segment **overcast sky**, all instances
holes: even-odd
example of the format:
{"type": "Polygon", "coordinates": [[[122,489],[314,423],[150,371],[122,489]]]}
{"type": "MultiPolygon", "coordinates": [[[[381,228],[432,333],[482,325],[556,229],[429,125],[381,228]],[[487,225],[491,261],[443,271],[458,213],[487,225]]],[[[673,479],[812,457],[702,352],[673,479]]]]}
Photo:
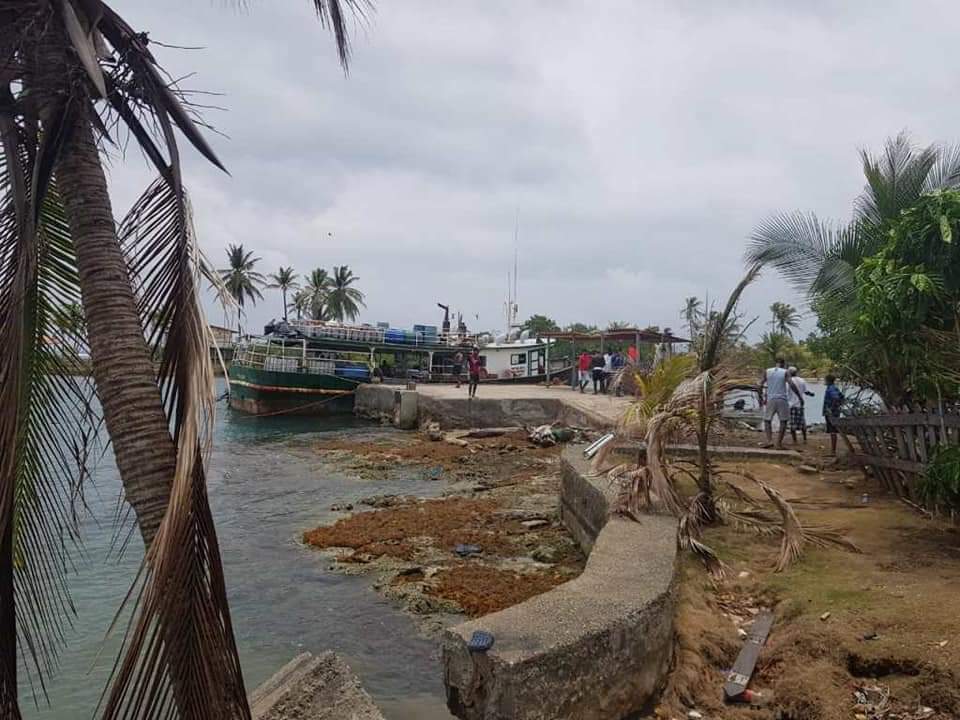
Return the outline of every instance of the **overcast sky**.
{"type": "MultiPolygon", "coordinates": [[[[955,2],[796,2],[401,0],[379,2],[364,24],[355,28],[353,61],[346,77],[337,64],[332,38],[316,21],[308,0],[248,0],[245,11],[221,0],[118,0],[114,5],[136,29],[149,31],[151,39],[202,50],[153,49],[172,76],[192,75],[184,87],[222,93],[206,118],[229,137],[211,139],[230,177],[184,149],[201,246],[222,267],[228,242],[256,251],[263,273],[288,264],[301,272],[348,263],[368,299],[363,322],[439,323],[438,300],[462,310],[473,327],[502,329],[507,272],[513,264],[515,219],[519,213],[519,315],[546,314],[560,323],[620,320],[680,328],[679,307],[689,294],[723,300],[742,274],[745,240],[758,222],[775,211],[801,209],[844,219],[862,185],[856,149],[879,147],[885,137],[907,128],[918,142],[955,141],[960,133],[960,57],[953,50],[960,12],[955,2]]],[[[138,152],[110,167],[116,214],[121,215],[152,176],[138,152]]],[[[745,293],[744,310],[765,320],[772,300],[801,303],[772,271],[745,293]]],[[[247,313],[251,331],[281,312],[278,292],[265,290],[264,302],[247,313]]],[[[211,311],[211,322],[223,322],[223,312],[211,311]]]]}

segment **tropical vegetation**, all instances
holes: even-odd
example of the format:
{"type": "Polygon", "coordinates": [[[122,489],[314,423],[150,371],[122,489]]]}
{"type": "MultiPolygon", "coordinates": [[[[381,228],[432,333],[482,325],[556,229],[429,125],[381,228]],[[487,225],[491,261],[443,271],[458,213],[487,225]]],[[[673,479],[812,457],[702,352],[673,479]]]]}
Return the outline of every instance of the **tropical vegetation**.
{"type": "Polygon", "coordinates": [[[285,267],[281,266],[276,273],[269,275],[270,284],[266,285],[270,289],[278,289],[281,291],[282,307],[282,314],[284,321],[288,320],[288,307],[287,295],[289,292],[296,291],[299,287],[297,280],[298,275],[294,271],[292,267],[285,267]]]}
{"type": "Polygon", "coordinates": [[[790,304],[777,301],[770,306],[771,318],[770,325],[772,333],[792,337],[793,330],[799,327],[800,323],[800,313],[790,304]]]}
{"type": "Polygon", "coordinates": [[[853,219],[846,225],[821,221],[814,214],[788,213],[772,217],[755,229],[747,255],[747,262],[769,264],[778,269],[804,294],[818,318],[820,333],[817,345],[849,379],[876,392],[887,405],[933,404],[960,397],[960,318],[957,311],[960,301],[960,255],[956,239],[960,234],[960,149],[934,145],[918,150],[904,133],[888,141],[881,156],[860,153],[867,186],[854,203],[853,219]]]}
{"type": "Polygon", "coordinates": [[[325,302],[330,317],[342,322],[347,320],[353,321],[359,316],[360,308],[365,306],[364,299],[364,294],[352,285],[359,280],[347,265],[333,266],[333,272],[330,280],[325,302]]]}
{"type": "MultiPolygon", "coordinates": [[[[75,372],[76,347],[90,347],[94,386],[124,489],[146,549],[143,568],[129,597],[134,611],[101,706],[103,717],[246,719],[251,716],[234,640],[215,528],[206,494],[205,469],[213,394],[207,329],[198,295],[200,272],[217,279],[201,262],[183,178],[177,131],[214,165],[223,167],[197,126],[195,109],[158,65],[147,33],[137,31],[102,0],[12,1],[4,3],[0,28],[0,140],[4,149],[0,175],[0,448],[0,718],[20,719],[20,669],[41,689],[56,665],[72,612],[67,584],[70,556],[79,541],[74,501],[84,495],[77,485],[86,475],[82,451],[99,425],[90,401],[93,387],[75,372]],[[134,141],[159,174],[117,226],[100,149],[122,138],[134,141]],[[45,338],[76,332],[63,316],[74,303],[83,307],[84,337],[52,347],[45,338]]],[[[351,0],[313,0],[321,21],[333,28],[343,65],[349,54],[344,19],[351,0]]]]}
{"type": "MultiPolygon", "coordinates": [[[[701,557],[713,573],[722,574],[725,567],[713,551],[702,540],[702,528],[716,521],[781,535],[781,549],[777,570],[782,570],[799,557],[806,544],[855,547],[832,529],[803,527],[787,500],[775,489],[742,471],[737,482],[713,463],[709,453],[709,440],[721,418],[724,395],[736,387],[754,379],[746,376],[732,353],[741,337],[730,329],[739,324],[737,307],[743,292],[759,273],[760,265],[753,265],[735,289],[722,310],[708,312],[690,354],[665,358],[649,370],[630,366],[622,372],[634,374],[635,398],[619,423],[618,434],[623,437],[644,439],[645,447],[636,463],[620,463],[607,471],[619,483],[618,511],[632,517],[649,510],[671,514],[679,518],[679,543],[701,557]],[[666,455],[667,442],[693,438],[697,447],[696,461],[687,461],[666,455]],[[764,508],[740,485],[744,482],[755,483],[772,503],[777,515],[764,508]]],[[[609,464],[612,453],[601,453],[595,463],[601,467],[609,464]]]]}
{"type": "Polygon", "coordinates": [[[227,247],[228,267],[219,271],[221,283],[220,287],[231,296],[237,310],[237,328],[238,334],[242,334],[242,314],[247,301],[253,306],[263,297],[260,288],[266,284],[266,280],[262,274],[254,269],[260,258],[253,257],[253,251],[245,251],[243,245],[231,245],[227,247]]]}

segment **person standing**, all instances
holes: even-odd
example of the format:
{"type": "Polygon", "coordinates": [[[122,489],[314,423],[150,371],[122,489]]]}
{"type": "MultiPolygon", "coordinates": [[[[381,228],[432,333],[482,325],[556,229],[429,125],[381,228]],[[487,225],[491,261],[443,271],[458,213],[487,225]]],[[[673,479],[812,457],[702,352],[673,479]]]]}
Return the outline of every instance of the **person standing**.
{"type": "Polygon", "coordinates": [[[453,373],[456,384],[456,388],[461,388],[461,381],[464,358],[463,353],[458,350],[453,358],[453,373]]]}
{"type": "Polygon", "coordinates": [[[772,440],[772,425],[773,417],[777,416],[780,424],[776,449],[783,449],[783,441],[790,418],[788,392],[794,392],[799,399],[800,407],[804,408],[804,399],[797,389],[785,366],[785,359],[777,358],[775,367],[768,368],[765,372],[760,384],[761,397],[765,385],[767,390],[764,414],[764,429],[766,440],[764,447],[770,448],[774,446],[772,440]]]}
{"type": "Polygon", "coordinates": [[[613,354],[608,350],[603,356],[603,368],[602,391],[605,395],[608,391],[610,382],[613,372],[613,354]]]}
{"type": "Polygon", "coordinates": [[[482,367],[478,348],[474,347],[467,360],[469,377],[468,397],[472,398],[476,397],[476,393],[480,378],[481,367],[482,367]]]}
{"type": "Polygon", "coordinates": [[[603,376],[604,358],[602,354],[598,351],[591,357],[591,369],[594,394],[598,394],[598,387],[602,387],[603,376]]]}
{"type": "Polygon", "coordinates": [[[805,409],[800,399],[804,396],[814,397],[814,393],[809,391],[805,380],[798,375],[798,370],[795,366],[791,366],[788,371],[790,377],[799,394],[789,393],[790,428],[793,444],[797,444],[797,431],[802,432],[803,443],[807,445],[807,426],[805,420],[805,409]]]}
{"type": "Polygon", "coordinates": [[[591,355],[585,351],[580,354],[578,361],[578,383],[580,392],[584,393],[585,387],[589,385],[591,377],[591,355]]]}
{"type": "Polygon", "coordinates": [[[826,431],[830,434],[831,456],[836,456],[837,446],[837,436],[838,430],[834,421],[840,417],[842,404],[845,399],[843,394],[836,385],[836,377],[829,373],[825,378],[826,386],[824,394],[823,409],[826,431]]]}

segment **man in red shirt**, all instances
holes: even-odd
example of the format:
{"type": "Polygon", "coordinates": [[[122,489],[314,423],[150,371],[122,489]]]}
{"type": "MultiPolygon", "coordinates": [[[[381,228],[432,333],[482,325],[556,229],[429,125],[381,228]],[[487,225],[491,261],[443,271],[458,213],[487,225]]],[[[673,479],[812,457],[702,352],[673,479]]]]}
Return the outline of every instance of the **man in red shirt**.
{"type": "Polygon", "coordinates": [[[469,398],[475,398],[480,378],[481,367],[482,367],[478,348],[474,347],[467,360],[469,376],[469,398]]]}
{"type": "Polygon", "coordinates": [[[580,392],[583,393],[586,386],[589,385],[591,378],[591,358],[590,354],[584,351],[579,357],[578,362],[579,376],[578,381],[580,392]]]}

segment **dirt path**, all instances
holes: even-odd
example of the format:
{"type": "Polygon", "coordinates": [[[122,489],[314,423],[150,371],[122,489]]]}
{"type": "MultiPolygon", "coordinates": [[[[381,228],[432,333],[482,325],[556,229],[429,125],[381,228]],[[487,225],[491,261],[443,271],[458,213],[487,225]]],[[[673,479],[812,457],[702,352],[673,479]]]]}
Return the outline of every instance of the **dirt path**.
{"type": "MultiPolygon", "coordinates": [[[[858,554],[838,550],[808,549],[800,561],[781,574],[772,572],[780,541],[724,526],[707,530],[704,540],[731,566],[725,582],[715,585],[696,562],[685,558],[680,609],[677,618],[678,655],[656,717],[681,718],[694,708],[706,718],[755,718],[762,720],[835,720],[854,718],[901,720],[960,718],[960,529],[924,518],[878,489],[859,472],[844,471],[804,474],[791,467],[749,462],[748,470],[793,500],[802,524],[842,527],[863,552],[858,554]],[[732,665],[754,614],[766,606],[775,610],[776,620],[750,687],[763,693],[769,705],[763,708],[726,706],[720,701],[725,672],[732,665]]],[[[737,484],[759,496],[748,481],[737,484]]]]}
{"type": "Polygon", "coordinates": [[[465,615],[473,617],[502,609],[545,591],[581,573],[585,558],[559,521],[559,449],[531,446],[522,430],[487,438],[460,438],[432,441],[422,434],[395,436],[389,440],[360,443],[339,440],[320,442],[315,450],[348,471],[366,477],[401,466],[418,470],[446,483],[444,497],[374,496],[361,500],[364,510],[304,533],[304,542],[333,553],[337,569],[347,572],[377,572],[377,588],[423,618],[426,630],[434,630],[465,615]]]}

